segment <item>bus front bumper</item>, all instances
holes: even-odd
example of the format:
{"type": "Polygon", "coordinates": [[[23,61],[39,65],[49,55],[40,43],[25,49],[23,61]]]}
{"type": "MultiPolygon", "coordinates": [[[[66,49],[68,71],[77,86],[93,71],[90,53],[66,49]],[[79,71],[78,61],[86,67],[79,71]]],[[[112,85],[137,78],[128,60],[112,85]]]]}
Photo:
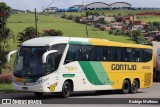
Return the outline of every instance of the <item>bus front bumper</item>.
{"type": "Polygon", "coordinates": [[[44,84],[22,84],[21,82],[21,84],[13,82],[12,85],[13,83],[13,89],[19,91],[35,92],[60,92],[58,91],[57,91],[55,87],[53,86],[48,85],[48,86],[44,84]]]}

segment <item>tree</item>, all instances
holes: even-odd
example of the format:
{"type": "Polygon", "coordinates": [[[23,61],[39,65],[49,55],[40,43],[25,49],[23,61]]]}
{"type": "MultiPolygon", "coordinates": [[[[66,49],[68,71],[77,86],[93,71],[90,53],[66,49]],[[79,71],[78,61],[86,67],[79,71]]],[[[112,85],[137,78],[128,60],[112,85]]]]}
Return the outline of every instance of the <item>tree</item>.
{"type": "MultiPolygon", "coordinates": [[[[19,45],[18,46],[25,41],[30,39],[35,38],[37,37],[36,33],[36,29],[34,27],[30,26],[31,27],[28,27],[21,32],[18,33],[17,38],[19,45]]],[[[39,34],[39,33],[38,32],[38,34],[39,34]]]]}
{"type": "Polygon", "coordinates": [[[145,38],[144,36],[137,36],[136,41],[136,43],[141,44],[147,43],[148,42],[145,38]]]}
{"type": "Polygon", "coordinates": [[[142,35],[140,30],[133,30],[135,31],[131,31],[129,34],[132,38],[135,42],[136,40],[136,43],[140,44],[147,43],[148,42],[143,35],[142,35]]]}
{"type": "Polygon", "coordinates": [[[117,17],[115,18],[116,22],[122,22],[123,21],[123,17],[117,17]]]}
{"type": "Polygon", "coordinates": [[[89,16],[94,14],[91,12],[86,12],[86,16],[89,16]]]}
{"type": "Polygon", "coordinates": [[[100,16],[100,13],[96,12],[93,14],[96,16],[100,16]]]}
{"type": "Polygon", "coordinates": [[[4,68],[7,61],[6,60],[6,56],[8,52],[5,50],[5,46],[7,42],[7,38],[8,40],[11,35],[10,29],[6,27],[6,23],[8,18],[9,18],[10,14],[10,9],[11,9],[10,7],[5,4],[7,3],[0,2],[0,74],[3,68],[4,68]]]}
{"type": "Polygon", "coordinates": [[[10,15],[10,10],[11,8],[10,7],[5,4],[7,3],[0,2],[0,52],[2,49],[2,43],[4,40],[5,42],[8,36],[9,38],[9,34],[10,30],[6,27],[7,18],[8,19],[10,15]]]}
{"type": "Polygon", "coordinates": [[[0,33],[1,43],[1,47],[3,47],[2,49],[3,51],[5,47],[8,39],[9,39],[13,36],[10,29],[7,27],[2,28],[4,29],[0,29],[0,33]]]}
{"type": "Polygon", "coordinates": [[[0,3],[0,29],[4,28],[6,24],[8,17],[9,19],[10,14],[10,10],[11,8],[10,7],[5,4],[7,3],[1,2],[0,3]]]}

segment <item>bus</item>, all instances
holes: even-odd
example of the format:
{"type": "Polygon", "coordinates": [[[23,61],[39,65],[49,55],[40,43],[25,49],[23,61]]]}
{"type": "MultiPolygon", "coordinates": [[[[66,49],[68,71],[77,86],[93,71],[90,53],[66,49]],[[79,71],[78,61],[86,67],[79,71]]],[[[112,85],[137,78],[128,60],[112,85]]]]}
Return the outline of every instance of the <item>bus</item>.
{"type": "Polygon", "coordinates": [[[132,93],[136,93],[139,88],[148,88],[152,86],[153,74],[153,51],[151,46],[140,45],[136,44],[130,44],[114,42],[107,40],[103,39],[89,38],[67,37],[40,37],[25,41],[21,45],[18,50],[13,51],[8,54],[7,60],[9,61],[12,54],[16,53],[16,56],[14,64],[13,79],[13,84],[14,90],[34,92],[36,96],[41,96],[45,93],[59,93],[62,97],[66,98],[70,96],[72,92],[81,91],[90,91],[113,90],[121,90],[121,92],[125,94],[132,93]]]}

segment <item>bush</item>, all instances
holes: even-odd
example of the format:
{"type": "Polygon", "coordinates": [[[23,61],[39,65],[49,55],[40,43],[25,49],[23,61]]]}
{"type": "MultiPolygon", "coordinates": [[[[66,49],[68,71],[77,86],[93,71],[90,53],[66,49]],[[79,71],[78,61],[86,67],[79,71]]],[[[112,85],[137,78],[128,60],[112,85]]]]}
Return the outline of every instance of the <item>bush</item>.
{"type": "Polygon", "coordinates": [[[86,16],[89,16],[94,14],[91,12],[86,12],[86,16]]]}
{"type": "Polygon", "coordinates": [[[96,12],[93,14],[96,16],[100,16],[100,13],[96,12]]]}
{"type": "Polygon", "coordinates": [[[104,12],[101,13],[102,16],[106,16],[104,12]]]}
{"type": "Polygon", "coordinates": [[[111,35],[115,32],[112,30],[110,30],[109,33],[111,35]]]}
{"type": "Polygon", "coordinates": [[[116,17],[115,13],[114,15],[113,13],[113,17],[116,17]]]}
{"type": "Polygon", "coordinates": [[[116,31],[115,29],[114,35],[123,35],[124,34],[122,30],[117,29],[116,31]]]}
{"type": "Polygon", "coordinates": [[[70,14],[67,19],[72,20],[74,19],[74,16],[71,14],[70,14]]]}
{"type": "Polygon", "coordinates": [[[55,33],[54,31],[55,35],[60,36],[64,35],[62,34],[64,33],[60,30],[55,30],[55,33]]]}
{"type": "Polygon", "coordinates": [[[62,36],[63,34],[64,33],[60,30],[48,29],[42,31],[45,32],[41,35],[46,36],[62,36]]]}
{"type": "Polygon", "coordinates": [[[120,13],[118,13],[118,16],[122,16],[122,14],[120,13]]]}
{"type": "Polygon", "coordinates": [[[3,68],[6,68],[6,62],[7,64],[6,56],[8,53],[8,51],[3,50],[1,51],[0,52],[0,75],[1,73],[3,68]]]}
{"type": "Polygon", "coordinates": [[[136,41],[137,44],[141,44],[148,43],[148,42],[145,38],[144,36],[137,36],[136,41]]]}
{"type": "Polygon", "coordinates": [[[65,13],[60,17],[63,18],[67,18],[67,15],[65,13]]]}
{"type": "Polygon", "coordinates": [[[0,83],[11,83],[12,81],[13,75],[10,71],[10,73],[4,73],[0,74],[0,83]]]}

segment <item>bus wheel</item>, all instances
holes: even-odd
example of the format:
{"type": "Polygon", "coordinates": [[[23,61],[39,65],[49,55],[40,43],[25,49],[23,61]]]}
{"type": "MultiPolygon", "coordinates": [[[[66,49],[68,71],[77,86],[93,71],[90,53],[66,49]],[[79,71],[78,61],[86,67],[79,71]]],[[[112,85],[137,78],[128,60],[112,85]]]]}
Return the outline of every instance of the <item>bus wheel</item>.
{"type": "Polygon", "coordinates": [[[131,86],[131,93],[135,94],[136,93],[138,89],[138,85],[139,85],[137,81],[138,80],[134,80],[131,86]]]}
{"type": "Polygon", "coordinates": [[[39,92],[34,92],[35,96],[38,97],[42,97],[43,95],[43,93],[39,92]]]}
{"type": "Polygon", "coordinates": [[[71,85],[67,80],[63,85],[61,95],[61,97],[66,98],[70,96],[71,90],[72,90],[71,85]]]}
{"type": "Polygon", "coordinates": [[[130,90],[130,84],[128,80],[124,80],[122,87],[122,93],[124,94],[128,94],[130,90]]]}

